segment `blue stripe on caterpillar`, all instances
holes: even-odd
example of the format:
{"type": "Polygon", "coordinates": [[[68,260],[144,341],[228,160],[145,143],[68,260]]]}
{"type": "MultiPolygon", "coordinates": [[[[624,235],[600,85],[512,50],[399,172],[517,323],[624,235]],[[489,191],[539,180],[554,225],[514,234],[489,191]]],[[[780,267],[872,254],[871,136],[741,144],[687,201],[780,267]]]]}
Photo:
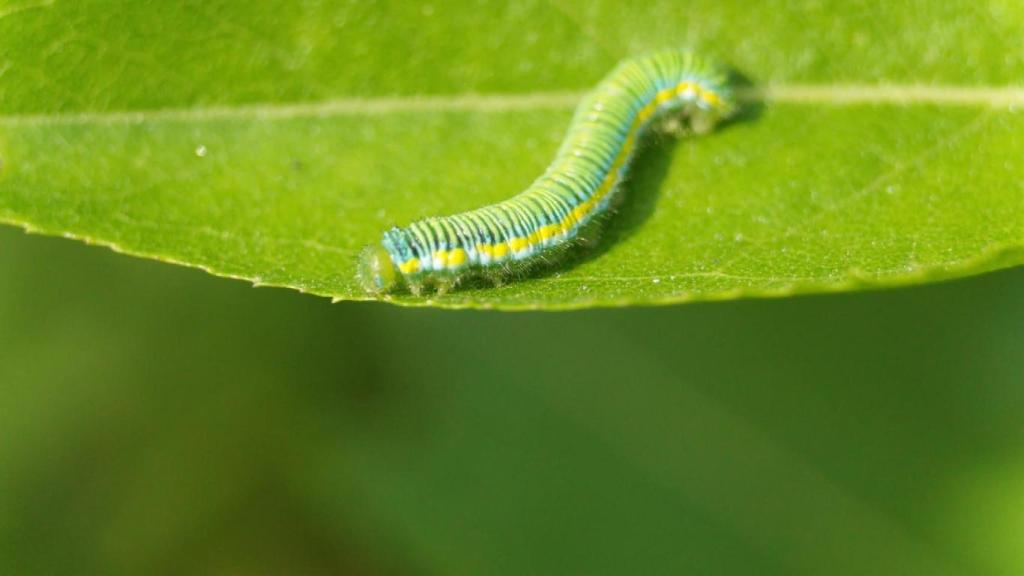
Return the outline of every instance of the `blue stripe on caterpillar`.
{"type": "Polygon", "coordinates": [[[404,284],[416,295],[428,284],[441,294],[470,274],[481,274],[500,282],[516,271],[569,246],[585,226],[606,211],[616,193],[641,138],[653,120],[675,114],[687,120],[695,133],[704,133],[736,110],[726,72],[711,62],[684,50],[665,50],[623,61],[581,101],[555,158],[544,174],[524,191],[506,201],[456,215],[428,218],[386,231],[379,245],[367,247],[360,257],[359,280],[371,295],[389,292],[404,284]]]}

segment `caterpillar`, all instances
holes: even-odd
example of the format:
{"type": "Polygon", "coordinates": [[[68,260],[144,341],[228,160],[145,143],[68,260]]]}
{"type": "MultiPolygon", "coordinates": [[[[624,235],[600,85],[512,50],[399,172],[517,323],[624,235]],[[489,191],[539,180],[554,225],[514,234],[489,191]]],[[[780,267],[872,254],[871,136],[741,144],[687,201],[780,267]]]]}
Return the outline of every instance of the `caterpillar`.
{"type": "Polygon", "coordinates": [[[703,134],[736,111],[727,73],[715,64],[688,51],[669,49],[621,61],[579,104],[555,158],[545,172],[524,191],[506,201],[451,216],[431,217],[385,231],[379,245],[366,247],[359,258],[359,280],[369,294],[387,293],[405,285],[415,296],[431,285],[441,295],[466,278],[478,274],[499,283],[538,262],[546,261],[580,240],[583,231],[605,213],[618,191],[641,137],[657,119],[687,120],[692,133],[703,134]]]}

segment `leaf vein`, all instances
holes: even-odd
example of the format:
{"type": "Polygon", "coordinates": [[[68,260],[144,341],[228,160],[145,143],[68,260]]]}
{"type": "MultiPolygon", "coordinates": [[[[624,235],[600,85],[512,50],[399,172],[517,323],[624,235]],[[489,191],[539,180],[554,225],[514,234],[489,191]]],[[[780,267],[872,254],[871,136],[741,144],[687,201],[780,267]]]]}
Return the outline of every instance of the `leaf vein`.
{"type": "MultiPolygon", "coordinates": [[[[420,95],[387,97],[359,97],[310,102],[246,104],[129,111],[18,114],[0,115],[0,125],[10,126],[139,124],[153,122],[196,122],[226,120],[280,120],[293,118],[397,114],[423,112],[506,112],[551,109],[570,109],[583,97],[583,92],[558,91],[513,94],[420,95]]],[[[813,104],[837,106],[858,105],[924,105],[1002,108],[1013,111],[1024,104],[1024,87],[975,87],[940,85],[793,85],[769,85],[763,89],[740,90],[738,97],[745,102],[763,101],[779,104],[813,104]]]]}

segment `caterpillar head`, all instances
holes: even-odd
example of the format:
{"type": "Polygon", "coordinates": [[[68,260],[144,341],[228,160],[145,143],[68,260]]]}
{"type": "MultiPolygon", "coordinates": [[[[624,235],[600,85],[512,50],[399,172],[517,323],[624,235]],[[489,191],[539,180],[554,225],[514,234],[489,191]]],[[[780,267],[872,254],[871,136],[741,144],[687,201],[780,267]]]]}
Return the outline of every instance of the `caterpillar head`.
{"type": "Polygon", "coordinates": [[[358,267],[358,275],[360,283],[367,292],[375,295],[388,292],[393,289],[397,282],[399,273],[392,261],[388,252],[382,245],[367,246],[361,253],[358,267]]]}

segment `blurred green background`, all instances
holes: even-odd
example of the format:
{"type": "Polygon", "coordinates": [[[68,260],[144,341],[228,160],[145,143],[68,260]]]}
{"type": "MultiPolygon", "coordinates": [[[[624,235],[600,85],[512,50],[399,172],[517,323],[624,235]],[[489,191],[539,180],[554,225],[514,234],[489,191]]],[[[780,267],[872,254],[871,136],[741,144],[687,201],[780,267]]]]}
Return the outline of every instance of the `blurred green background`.
{"type": "MultiPolygon", "coordinates": [[[[343,303],[248,284],[0,226],[0,574],[272,574],[461,575],[496,574],[1019,575],[1024,573],[1024,269],[899,291],[556,314],[456,312],[343,303]]],[[[42,0],[0,2],[0,106],[5,126],[5,219],[101,239],[259,277],[305,269],[351,285],[351,252],[324,259],[298,243],[270,252],[264,236],[360,247],[385,226],[397,199],[427,214],[454,211],[445,194],[474,206],[489,193],[499,197],[543,166],[565,127],[549,121],[564,112],[536,110],[523,121],[451,114],[300,119],[294,124],[192,122],[102,125],[103,114],[162,109],[182,111],[413,95],[536,94],[585,90],[623,56],[684,41],[723,56],[760,85],[939,84],[983,89],[1018,86],[1023,73],[1021,1],[726,0],[447,2],[42,0]],[[281,175],[307,165],[312,189],[281,175]],[[196,144],[211,146],[200,170],[196,144]]],[[[975,124],[963,109],[807,109],[772,125],[770,116],[746,127],[779,150],[780,186],[763,186],[762,172],[738,169],[733,198],[763,198],[758,210],[720,208],[708,228],[779,214],[800,217],[834,205],[890,168],[924,175],[887,200],[870,197],[835,216],[826,255],[879,245],[910,264],[940,244],[967,254],[998,236],[1019,239],[1018,135],[1007,111],[975,124]],[[979,138],[940,151],[952,160],[912,168],[959,126],[977,127],[979,138]],[[914,235],[911,217],[933,235],[914,235]]],[[[828,268],[829,260],[772,251],[753,264],[828,268]]],[[[686,172],[687,146],[678,146],[648,170],[686,172]]],[[[670,211],[672,188],[652,191],[670,211]]]]}
{"type": "Polygon", "coordinates": [[[898,291],[561,314],[454,312],[328,301],[283,290],[265,289],[61,240],[0,230],[0,574],[180,574],[1019,574],[1024,568],[1024,362],[1020,346],[1024,317],[1024,270],[1010,270],[962,281],[898,291]]]}

